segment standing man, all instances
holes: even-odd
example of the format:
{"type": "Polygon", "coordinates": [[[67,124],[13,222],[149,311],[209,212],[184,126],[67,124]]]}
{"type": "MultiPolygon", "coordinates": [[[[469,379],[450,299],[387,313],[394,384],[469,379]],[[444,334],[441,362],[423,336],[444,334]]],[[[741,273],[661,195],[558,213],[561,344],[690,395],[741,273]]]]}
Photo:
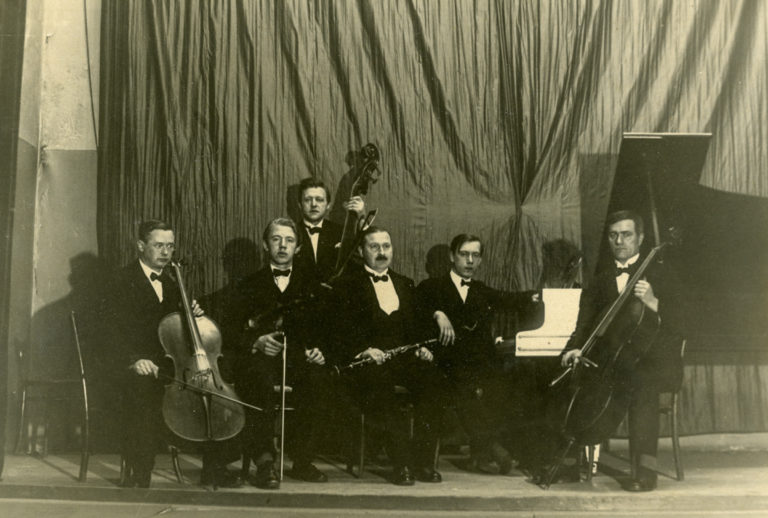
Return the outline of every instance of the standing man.
{"type": "MultiPolygon", "coordinates": [[[[300,182],[299,189],[298,205],[302,216],[301,229],[299,233],[299,243],[300,247],[296,255],[296,264],[312,272],[321,281],[327,280],[334,272],[339,252],[339,247],[342,236],[343,228],[338,224],[326,218],[331,208],[331,197],[327,187],[322,181],[309,176],[300,182]]],[[[357,214],[358,218],[364,213],[365,205],[360,196],[354,196],[344,203],[344,208],[357,214]]]]}
{"type": "Polygon", "coordinates": [[[390,268],[393,252],[390,233],[374,226],[364,231],[360,249],[364,262],[364,268],[341,277],[334,290],[337,296],[338,338],[339,349],[332,352],[337,364],[346,365],[356,359],[371,359],[375,364],[353,371],[350,378],[350,388],[364,412],[378,416],[384,421],[386,429],[386,448],[394,468],[391,481],[397,485],[414,485],[414,479],[426,482],[441,482],[442,476],[433,468],[435,448],[439,437],[444,404],[439,374],[432,364],[433,354],[424,347],[418,349],[415,354],[405,354],[386,361],[386,351],[395,347],[417,342],[424,337],[418,324],[414,296],[414,284],[412,280],[395,272],[390,268]],[[414,420],[413,439],[409,438],[408,425],[398,403],[394,390],[395,385],[405,386],[413,398],[413,414],[414,420]]]}
{"type": "MultiPolygon", "coordinates": [[[[149,220],[139,224],[137,244],[138,258],[119,272],[110,292],[111,298],[108,304],[106,317],[111,325],[115,378],[120,385],[122,413],[122,426],[121,451],[126,469],[124,484],[128,487],[149,487],[157,449],[165,429],[162,414],[162,402],[166,377],[173,378],[173,367],[167,358],[158,337],[158,325],[165,316],[179,310],[180,294],[176,280],[169,275],[166,268],[175,250],[175,233],[168,224],[158,220],[149,220]]],[[[202,315],[202,310],[193,301],[193,311],[196,317],[202,315]]]]}
{"type": "Polygon", "coordinates": [[[263,234],[263,248],[269,254],[270,264],[242,282],[236,291],[235,300],[228,306],[233,313],[226,319],[241,330],[239,361],[236,376],[237,390],[244,401],[261,408],[263,412],[246,409],[246,427],[243,438],[245,454],[256,463],[257,471],[253,484],[264,489],[279,489],[280,481],[274,466],[276,454],[273,441],[276,410],[281,395],[274,390],[282,381],[282,353],[286,345],[288,383],[293,389],[291,397],[293,423],[287,427],[289,443],[288,448],[293,461],[291,477],[310,482],[325,482],[328,478],[312,464],[318,420],[322,418],[327,389],[327,372],[324,368],[325,358],[316,341],[317,312],[311,305],[313,288],[317,283],[299,267],[294,267],[294,255],[298,248],[297,230],[293,220],[278,218],[269,223],[263,234]]]}
{"type": "MultiPolygon", "coordinates": [[[[629,491],[650,491],[656,488],[657,478],[655,469],[657,452],[659,392],[680,386],[682,376],[682,364],[681,355],[683,311],[678,284],[663,263],[657,262],[646,268],[644,278],[628,289],[645,305],[646,309],[660,318],[660,329],[651,347],[638,364],[629,382],[634,391],[628,412],[629,437],[632,477],[623,487],[629,491]]],[[[641,262],[640,247],[644,239],[642,218],[635,212],[624,210],[609,214],[606,224],[606,234],[616,267],[599,273],[582,295],[576,328],[561,358],[562,366],[569,367],[581,361],[581,348],[597,323],[602,311],[616,300],[641,262]]]]}
{"type": "Polygon", "coordinates": [[[539,300],[534,292],[506,293],[491,288],[474,278],[482,261],[483,245],[477,236],[462,233],[453,239],[450,246],[451,269],[448,274],[424,280],[417,288],[420,307],[425,319],[433,319],[444,347],[437,356],[438,365],[445,373],[451,385],[458,415],[463,426],[469,437],[471,454],[476,468],[485,472],[506,474],[512,469],[512,460],[506,449],[499,443],[502,411],[506,406],[503,385],[492,334],[493,313],[502,308],[516,308],[539,300]]]}

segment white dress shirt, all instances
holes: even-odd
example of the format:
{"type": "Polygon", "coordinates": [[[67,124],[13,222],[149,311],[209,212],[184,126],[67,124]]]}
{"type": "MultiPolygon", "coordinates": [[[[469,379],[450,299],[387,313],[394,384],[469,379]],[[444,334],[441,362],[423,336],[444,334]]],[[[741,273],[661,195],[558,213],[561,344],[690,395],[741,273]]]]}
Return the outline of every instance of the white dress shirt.
{"type": "Polygon", "coordinates": [[[310,228],[318,228],[322,229],[323,224],[324,220],[321,220],[318,224],[313,224],[305,220],[304,219],[305,230],[303,231],[308,232],[311,243],[315,260],[317,259],[317,252],[319,237],[319,232],[315,233],[310,233],[305,229],[310,228]]]}
{"type": "Polygon", "coordinates": [[[388,315],[399,309],[399,298],[394,287],[392,280],[388,273],[388,269],[381,273],[377,273],[366,265],[364,265],[366,272],[371,275],[381,276],[383,275],[387,276],[387,280],[375,282],[373,278],[369,277],[373,285],[380,308],[388,315]]]}
{"type": "Polygon", "coordinates": [[[162,272],[162,270],[158,271],[153,269],[148,266],[140,259],[139,262],[145,275],[150,283],[156,294],[160,303],[163,301],[163,285],[159,279],[151,280],[151,274],[154,273],[159,276],[162,272]]]}
{"type": "MultiPolygon", "coordinates": [[[[289,285],[291,274],[292,276],[292,269],[289,275],[274,276],[273,274],[273,279],[276,285],[281,292],[281,293],[285,291],[289,285]]],[[[285,270],[288,268],[280,268],[271,264],[270,267],[271,271],[276,270],[285,270]]]]}
{"type": "MultiPolygon", "coordinates": [[[[629,279],[629,273],[623,273],[616,277],[616,283],[619,294],[624,290],[626,286],[629,279]]],[[[616,268],[626,268],[632,265],[637,261],[639,257],[639,253],[629,259],[623,264],[616,260],[615,261],[616,268]]]]}
{"type": "Polygon", "coordinates": [[[459,293],[461,297],[463,302],[465,302],[468,294],[469,289],[469,285],[461,286],[461,281],[470,282],[460,276],[451,269],[450,272],[450,277],[452,281],[459,293]]]}

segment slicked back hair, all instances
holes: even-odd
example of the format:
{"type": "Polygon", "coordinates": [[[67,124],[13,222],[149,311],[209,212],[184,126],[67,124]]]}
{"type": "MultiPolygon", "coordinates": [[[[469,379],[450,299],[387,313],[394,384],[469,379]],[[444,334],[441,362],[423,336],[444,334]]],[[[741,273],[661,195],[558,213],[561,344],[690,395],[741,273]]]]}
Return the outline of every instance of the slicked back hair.
{"type": "Polygon", "coordinates": [[[138,238],[142,241],[146,243],[148,242],[151,233],[156,230],[173,231],[173,229],[170,225],[163,221],[154,219],[149,219],[151,220],[146,220],[140,223],[137,230],[138,238]]]}
{"type": "Polygon", "coordinates": [[[606,233],[610,226],[619,221],[626,220],[632,220],[635,225],[635,230],[638,235],[644,233],[644,222],[641,216],[637,212],[630,210],[620,210],[609,214],[606,220],[605,229],[606,233]]]}
{"type": "Polygon", "coordinates": [[[273,226],[282,226],[291,228],[297,240],[298,240],[298,233],[297,228],[295,223],[292,219],[283,217],[278,217],[269,222],[264,231],[262,236],[262,240],[266,243],[268,242],[273,226]]]}
{"type": "Polygon", "coordinates": [[[313,177],[309,177],[300,181],[299,185],[298,196],[298,201],[300,204],[303,200],[304,193],[307,189],[314,188],[322,188],[326,195],[326,201],[330,204],[331,200],[331,196],[330,192],[328,188],[322,180],[313,177]]]}
{"type": "Polygon", "coordinates": [[[478,236],[465,233],[463,233],[458,235],[453,238],[450,244],[450,249],[452,254],[457,254],[462,245],[466,243],[473,242],[480,242],[480,250],[481,256],[483,251],[483,244],[481,240],[478,236]]]}

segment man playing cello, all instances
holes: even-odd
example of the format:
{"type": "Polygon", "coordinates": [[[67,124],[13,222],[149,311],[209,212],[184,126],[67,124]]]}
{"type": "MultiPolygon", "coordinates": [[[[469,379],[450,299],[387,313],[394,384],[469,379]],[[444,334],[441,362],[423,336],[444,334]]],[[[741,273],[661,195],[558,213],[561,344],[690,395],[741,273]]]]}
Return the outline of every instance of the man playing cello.
{"type": "MultiPolygon", "coordinates": [[[[680,350],[682,339],[683,308],[680,291],[674,277],[663,263],[655,262],[646,269],[644,277],[631,287],[632,295],[641,301],[645,308],[660,317],[660,328],[648,350],[638,363],[629,381],[631,396],[628,410],[629,440],[632,478],[623,486],[627,491],[650,491],[656,488],[657,476],[655,471],[658,435],[659,393],[679,386],[682,376],[682,364],[680,350]]],[[[641,263],[640,247],[644,239],[642,218],[636,212],[624,210],[609,214],[606,224],[606,235],[614,260],[614,267],[598,274],[582,295],[576,328],[561,358],[561,364],[567,368],[581,362],[588,366],[590,362],[583,359],[581,350],[605,308],[612,304],[626,287],[629,279],[641,263]]]]}

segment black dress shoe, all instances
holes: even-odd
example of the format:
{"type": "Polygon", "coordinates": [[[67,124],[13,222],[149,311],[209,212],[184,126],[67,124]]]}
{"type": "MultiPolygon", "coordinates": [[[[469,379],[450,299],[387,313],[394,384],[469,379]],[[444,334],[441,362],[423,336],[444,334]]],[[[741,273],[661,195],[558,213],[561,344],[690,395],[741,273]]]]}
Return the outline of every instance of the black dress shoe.
{"type": "Polygon", "coordinates": [[[318,469],[313,464],[309,463],[304,465],[296,465],[295,463],[289,474],[292,478],[304,481],[318,483],[326,482],[328,479],[327,475],[318,469]]]}
{"type": "Polygon", "coordinates": [[[442,482],[442,478],[441,474],[437,471],[430,467],[424,467],[415,469],[415,477],[418,481],[432,483],[438,483],[442,482]]]}
{"type": "Polygon", "coordinates": [[[412,486],[415,484],[415,480],[409,468],[404,466],[405,467],[395,468],[392,479],[392,483],[396,485],[403,486],[412,486]]]}
{"type": "Polygon", "coordinates": [[[629,480],[623,484],[623,489],[630,492],[648,492],[654,490],[657,486],[657,481],[656,477],[642,477],[629,480]]]}
{"type": "Polygon", "coordinates": [[[251,483],[255,486],[262,489],[279,489],[280,485],[279,477],[271,461],[257,466],[257,472],[251,483]]]}
{"type": "Polygon", "coordinates": [[[239,488],[243,486],[243,479],[235,473],[228,470],[224,467],[220,467],[212,470],[205,470],[201,472],[201,479],[200,484],[205,486],[210,485],[216,488],[239,488]]]}

